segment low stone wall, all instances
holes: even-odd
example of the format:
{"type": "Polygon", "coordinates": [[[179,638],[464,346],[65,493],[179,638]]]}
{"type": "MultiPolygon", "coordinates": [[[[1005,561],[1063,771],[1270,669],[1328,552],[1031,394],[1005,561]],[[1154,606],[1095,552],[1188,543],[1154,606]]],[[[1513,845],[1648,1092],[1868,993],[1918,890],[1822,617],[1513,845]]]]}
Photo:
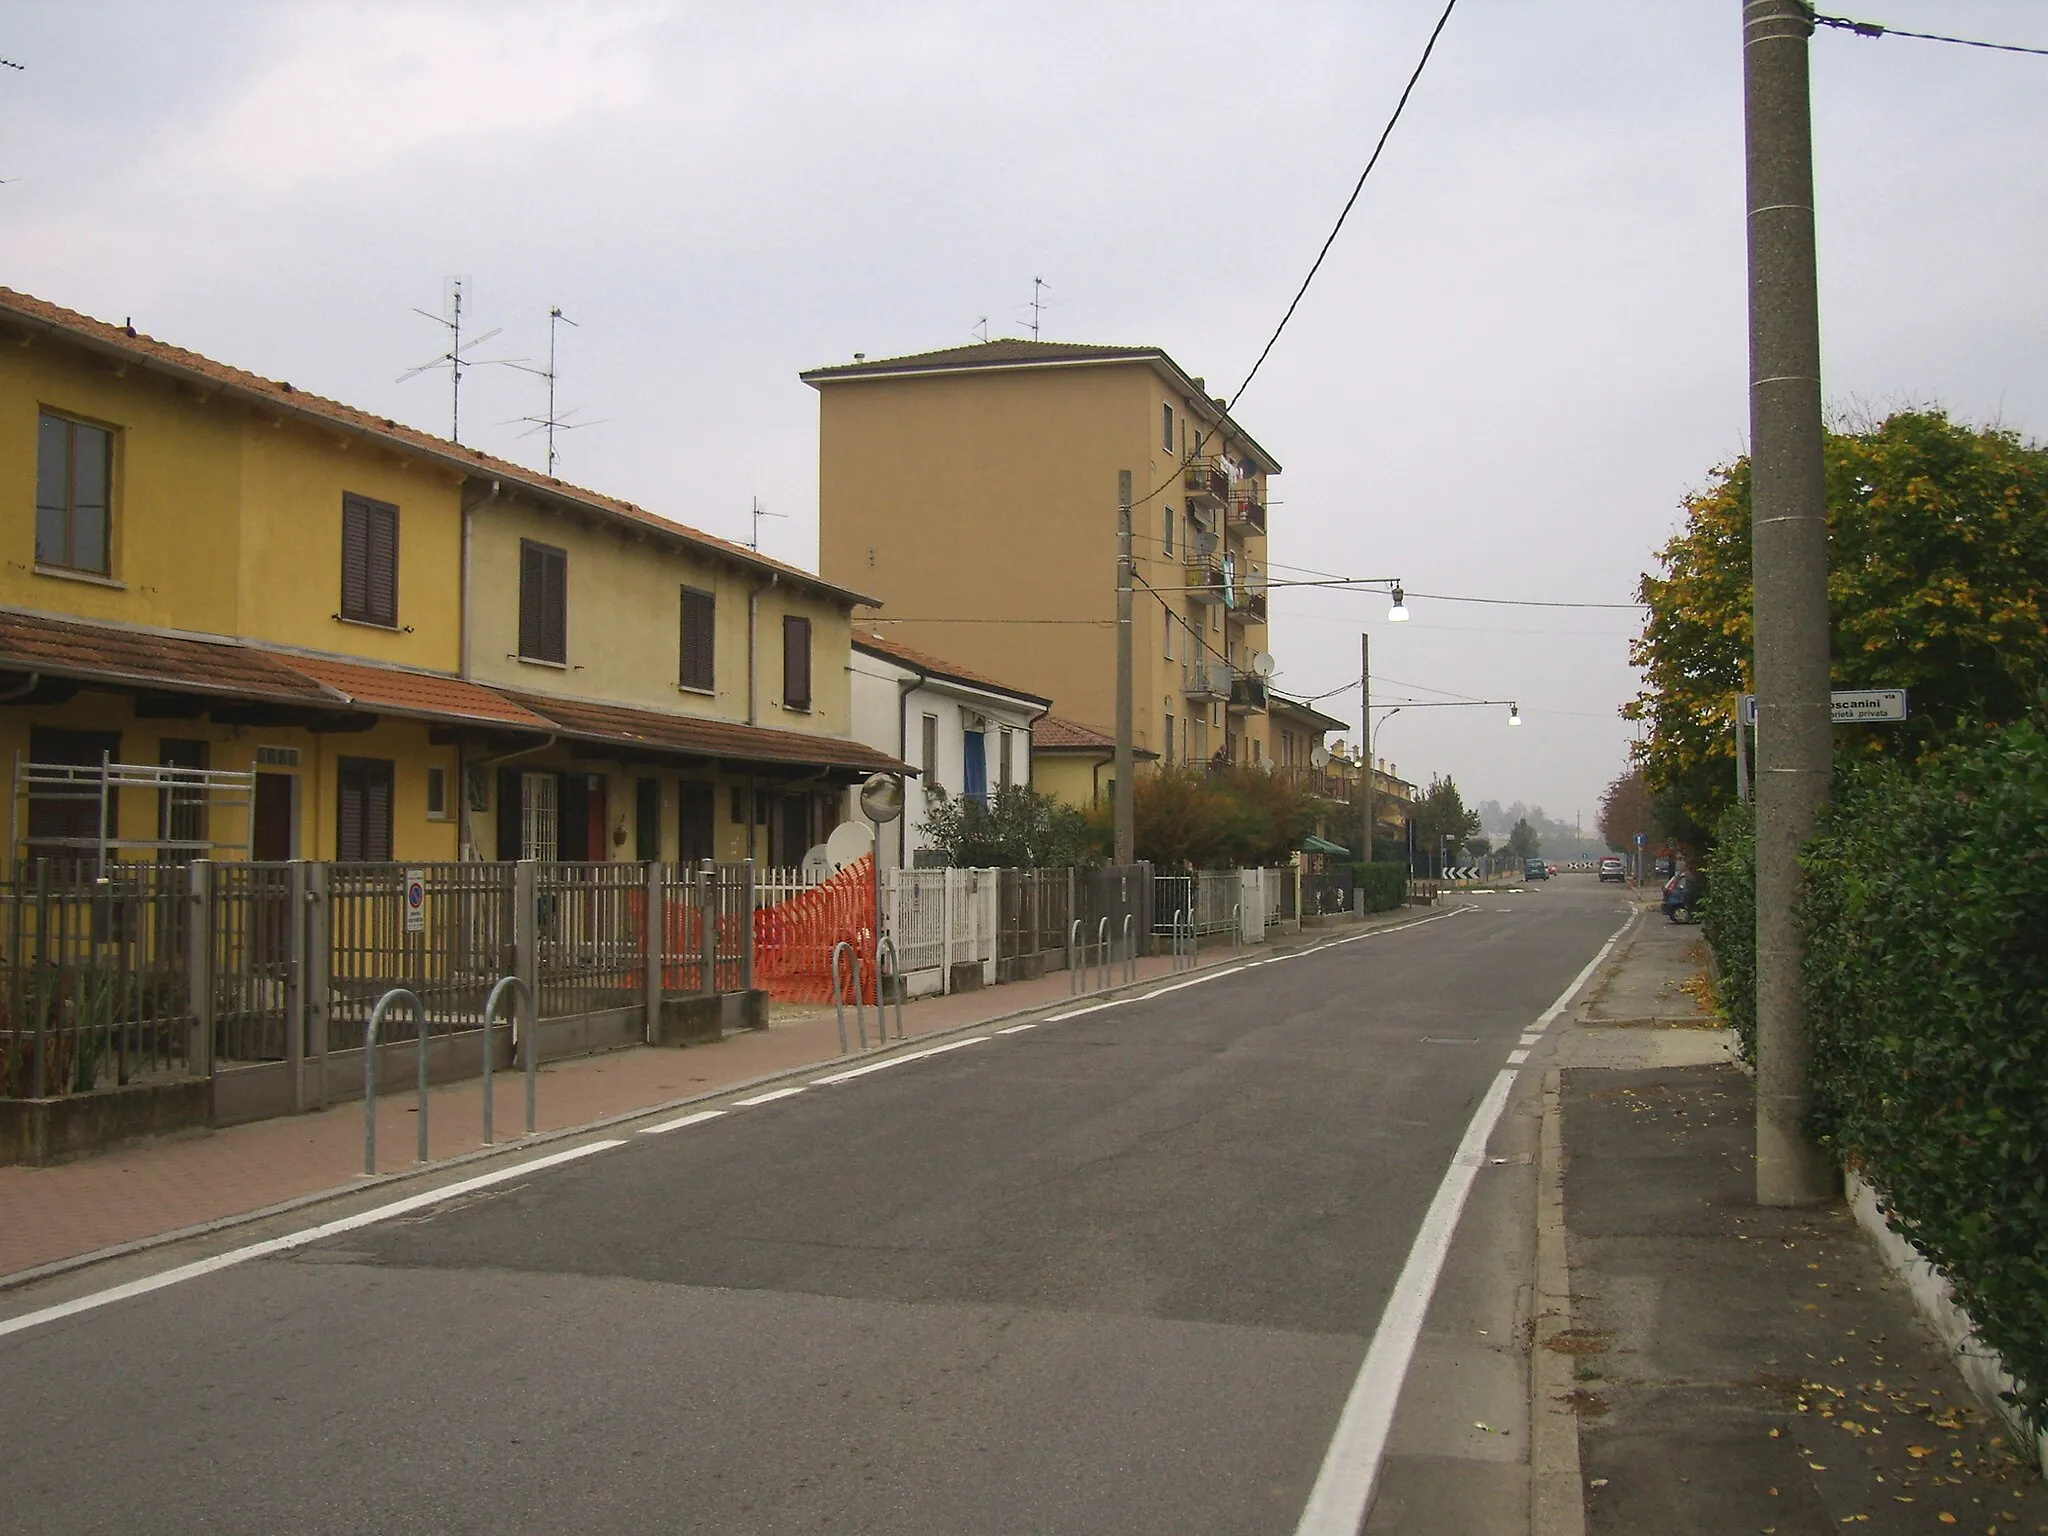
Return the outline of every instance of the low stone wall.
{"type": "Polygon", "coordinates": [[[684,994],[665,996],[660,1006],[656,1037],[651,1043],[667,1047],[717,1042],[729,1033],[767,1028],[769,995],[763,990],[711,994],[684,994]]]}
{"type": "Polygon", "coordinates": [[[135,1085],[87,1094],[41,1099],[0,1099],[0,1164],[50,1165],[141,1140],[209,1129],[212,1117],[212,1083],[204,1077],[135,1085]]]}

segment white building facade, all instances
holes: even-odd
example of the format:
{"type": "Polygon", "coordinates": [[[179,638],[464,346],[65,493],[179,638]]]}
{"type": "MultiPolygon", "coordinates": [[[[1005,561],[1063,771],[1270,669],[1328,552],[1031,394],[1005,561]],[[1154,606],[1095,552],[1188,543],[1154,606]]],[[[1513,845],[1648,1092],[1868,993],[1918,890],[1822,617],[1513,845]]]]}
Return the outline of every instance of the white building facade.
{"type": "MultiPolygon", "coordinates": [[[[1032,785],[1031,725],[1049,710],[1050,701],[877,636],[855,633],[851,653],[851,734],[855,740],[879,748],[917,768],[919,777],[905,783],[904,813],[894,825],[882,828],[880,858],[882,870],[916,867],[928,845],[924,835],[928,809],[941,800],[965,796],[986,800],[1002,787],[1032,785]]],[[[862,820],[857,791],[849,791],[848,818],[862,820]]]]}

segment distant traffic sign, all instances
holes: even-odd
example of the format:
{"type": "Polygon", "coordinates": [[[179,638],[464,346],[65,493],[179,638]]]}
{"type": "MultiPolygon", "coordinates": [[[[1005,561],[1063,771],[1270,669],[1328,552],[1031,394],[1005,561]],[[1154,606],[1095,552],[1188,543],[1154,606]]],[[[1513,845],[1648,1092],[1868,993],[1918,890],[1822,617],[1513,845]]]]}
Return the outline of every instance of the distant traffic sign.
{"type": "MultiPolygon", "coordinates": [[[[1902,689],[1831,691],[1831,719],[1834,724],[1901,721],[1908,719],[1908,694],[1902,689]]],[[[1744,693],[1740,698],[1741,719],[1745,725],[1755,727],[1758,718],[1757,695],[1744,693]]]]}

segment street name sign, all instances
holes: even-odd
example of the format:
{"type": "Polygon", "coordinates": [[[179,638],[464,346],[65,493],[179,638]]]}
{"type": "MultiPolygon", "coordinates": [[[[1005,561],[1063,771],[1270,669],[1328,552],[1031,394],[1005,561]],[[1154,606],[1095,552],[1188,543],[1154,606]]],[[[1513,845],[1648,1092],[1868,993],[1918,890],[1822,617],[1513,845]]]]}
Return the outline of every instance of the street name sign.
{"type": "MultiPolygon", "coordinates": [[[[1834,724],[1901,721],[1908,719],[1908,697],[1905,689],[1867,689],[1831,691],[1831,719],[1834,724]]],[[[1741,715],[1744,725],[1755,727],[1758,718],[1757,695],[1744,693],[1740,698],[1741,715]]]]}

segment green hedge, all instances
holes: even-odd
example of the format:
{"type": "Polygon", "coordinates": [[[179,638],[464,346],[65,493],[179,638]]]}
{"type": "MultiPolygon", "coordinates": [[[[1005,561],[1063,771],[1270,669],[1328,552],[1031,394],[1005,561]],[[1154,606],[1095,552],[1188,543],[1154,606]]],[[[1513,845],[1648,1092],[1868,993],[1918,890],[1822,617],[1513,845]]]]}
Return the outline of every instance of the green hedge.
{"type": "Polygon", "coordinates": [[[1408,881],[1405,865],[1389,862],[1376,862],[1371,864],[1353,863],[1351,867],[1354,887],[1364,892],[1366,912],[1392,911],[1407,901],[1408,881]]]}
{"type": "Polygon", "coordinates": [[[1755,1038],[1755,832],[1753,807],[1745,801],[1730,806],[1717,823],[1714,850],[1705,867],[1705,886],[1700,902],[1700,922],[1715,959],[1714,987],[1717,1006],[1736,1035],[1742,1057],[1753,1062],[1755,1038]]]}
{"type": "Polygon", "coordinates": [[[1893,1224],[1945,1272],[1984,1335],[2024,1385],[2020,1404],[2037,1425],[2048,1421],[2048,740],[2036,723],[2020,722],[1975,745],[1906,768],[1878,765],[1854,773],[1805,854],[1806,989],[1811,1021],[1815,1136],[1884,1196],[1893,1224]]]}

